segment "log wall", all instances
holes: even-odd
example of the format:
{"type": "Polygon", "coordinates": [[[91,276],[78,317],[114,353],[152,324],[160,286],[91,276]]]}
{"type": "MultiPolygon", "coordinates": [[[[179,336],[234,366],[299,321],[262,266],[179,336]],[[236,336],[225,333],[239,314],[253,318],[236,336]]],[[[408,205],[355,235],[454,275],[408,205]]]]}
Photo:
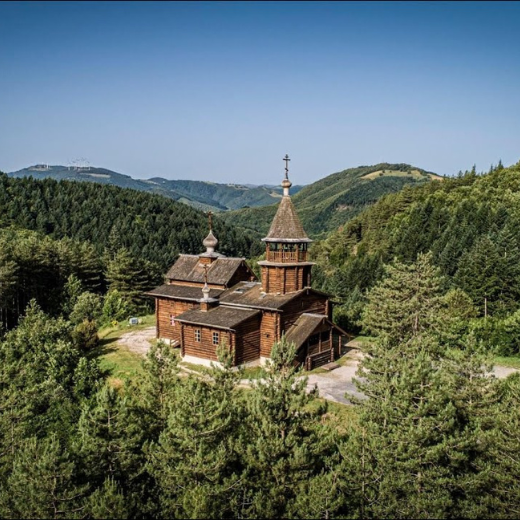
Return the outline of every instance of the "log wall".
{"type": "Polygon", "coordinates": [[[244,281],[255,281],[256,277],[254,273],[250,270],[244,261],[238,268],[231,279],[227,285],[227,287],[233,287],[237,283],[244,281]]]}
{"type": "Polygon", "coordinates": [[[280,338],[280,324],[281,322],[279,313],[275,312],[263,311],[262,313],[260,329],[260,355],[263,357],[270,357],[271,350],[274,343],[276,341],[280,338]]]}
{"type": "Polygon", "coordinates": [[[306,370],[311,370],[317,367],[322,366],[330,362],[334,362],[334,349],[329,349],[331,350],[321,352],[317,354],[311,355],[306,358],[306,367],[305,365],[306,370]]]}
{"type": "Polygon", "coordinates": [[[180,323],[176,322],[173,327],[170,323],[170,315],[177,316],[187,311],[198,307],[197,302],[189,302],[177,300],[156,298],[156,321],[157,337],[178,341],[180,342],[180,323]]]}
{"type": "Polygon", "coordinates": [[[286,332],[296,321],[301,314],[306,313],[311,313],[326,314],[327,298],[328,297],[313,293],[303,294],[301,296],[287,303],[282,309],[282,330],[286,332]]]}
{"type": "Polygon", "coordinates": [[[282,294],[299,291],[310,284],[310,272],[311,266],[305,265],[299,266],[262,266],[261,272],[264,290],[268,293],[278,293],[282,294]]]}
{"type": "Polygon", "coordinates": [[[235,364],[242,364],[257,360],[259,359],[260,353],[260,341],[261,333],[260,331],[261,315],[257,315],[237,326],[235,337],[235,364]]]}
{"type": "Polygon", "coordinates": [[[231,331],[227,331],[220,329],[216,329],[183,323],[181,326],[181,352],[182,356],[188,355],[213,361],[218,361],[216,352],[219,345],[213,345],[213,332],[219,332],[219,344],[225,342],[229,347],[234,345],[235,340],[234,335],[231,331]],[[197,342],[195,338],[195,330],[201,330],[201,341],[197,342]]]}

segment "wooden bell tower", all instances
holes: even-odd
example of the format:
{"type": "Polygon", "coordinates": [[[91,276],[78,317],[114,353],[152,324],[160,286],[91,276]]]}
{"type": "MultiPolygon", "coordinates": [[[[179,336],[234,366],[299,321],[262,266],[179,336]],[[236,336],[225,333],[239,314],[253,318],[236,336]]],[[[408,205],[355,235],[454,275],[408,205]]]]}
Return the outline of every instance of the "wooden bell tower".
{"type": "Polygon", "coordinates": [[[263,291],[270,294],[284,294],[299,291],[311,285],[311,270],[314,263],[307,261],[308,245],[313,241],[308,238],[299,219],[291,199],[289,191],[292,184],[288,177],[288,166],[289,158],[287,154],[283,159],[286,163],[285,177],[281,184],[283,191],[283,196],[267,236],[261,240],[266,243],[266,260],[260,262],[263,291]]]}

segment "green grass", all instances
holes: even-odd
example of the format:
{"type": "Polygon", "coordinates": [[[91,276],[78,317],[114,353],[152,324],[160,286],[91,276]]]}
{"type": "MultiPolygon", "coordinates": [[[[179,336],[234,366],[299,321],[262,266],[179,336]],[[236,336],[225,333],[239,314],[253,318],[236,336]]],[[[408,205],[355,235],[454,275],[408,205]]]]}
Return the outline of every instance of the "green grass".
{"type": "Polygon", "coordinates": [[[109,345],[102,345],[102,351],[99,356],[100,362],[100,368],[109,376],[108,380],[113,382],[134,377],[143,371],[142,366],[143,357],[135,353],[130,351],[124,347],[112,347],[109,345]]]}
{"type": "Polygon", "coordinates": [[[134,377],[138,374],[142,372],[142,366],[143,356],[133,352],[127,348],[117,343],[118,339],[124,334],[128,332],[141,330],[155,325],[155,314],[140,317],[141,323],[135,326],[129,325],[127,321],[102,328],[98,333],[100,340],[100,344],[93,355],[100,360],[100,368],[108,375],[108,381],[115,386],[121,386],[122,380],[134,377]]]}
{"type": "Polygon", "coordinates": [[[503,356],[496,356],[493,358],[493,362],[496,366],[497,365],[519,369],[520,369],[520,357],[516,356],[507,357],[503,356]]]}
{"type": "Polygon", "coordinates": [[[244,379],[255,380],[260,379],[263,377],[264,373],[262,367],[258,366],[254,366],[256,367],[249,367],[242,369],[242,373],[241,378],[244,379]]]}
{"type": "Polygon", "coordinates": [[[130,325],[127,319],[126,321],[104,327],[99,330],[98,335],[101,340],[116,338],[118,338],[123,334],[127,332],[141,330],[156,325],[155,314],[150,314],[144,316],[138,317],[141,322],[137,325],[130,325]]]}

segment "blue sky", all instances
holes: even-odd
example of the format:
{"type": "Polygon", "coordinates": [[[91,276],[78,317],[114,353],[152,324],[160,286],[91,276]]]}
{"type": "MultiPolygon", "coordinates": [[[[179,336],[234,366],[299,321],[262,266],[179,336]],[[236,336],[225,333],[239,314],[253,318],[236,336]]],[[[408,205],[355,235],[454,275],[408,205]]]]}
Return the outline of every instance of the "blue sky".
{"type": "Polygon", "coordinates": [[[405,162],[441,174],[455,174],[476,164],[478,170],[486,170],[501,159],[506,166],[520,160],[520,2],[127,2],[0,2],[0,170],[13,171],[35,163],[65,164],[77,158],[139,178],[162,177],[238,183],[279,183],[283,176],[283,155],[290,154],[292,183],[306,184],[342,169],[381,162],[405,162]]]}

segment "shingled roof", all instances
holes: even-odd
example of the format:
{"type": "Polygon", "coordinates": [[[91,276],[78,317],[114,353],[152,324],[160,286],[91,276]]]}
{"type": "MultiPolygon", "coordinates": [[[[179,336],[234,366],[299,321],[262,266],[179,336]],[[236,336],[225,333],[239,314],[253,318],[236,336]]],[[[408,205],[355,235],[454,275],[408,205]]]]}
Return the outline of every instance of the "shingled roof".
{"type": "Polygon", "coordinates": [[[185,323],[229,330],[233,330],[237,326],[244,321],[260,313],[260,310],[248,309],[239,309],[219,306],[208,311],[203,311],[196,309],[188,311],[176,317],[177,321],[185,323]]]}
{"type": "MultiPolygon", "coordinates": [[[[164,284],[144,294],[150,296],[177,299],[183,300],[198,301],[204,297],[200,287],[180,286],[164,284]]],[[[209,298],[218,298],[225,290],[220,289],[210,289],[209,298]]]]}
{"type": "Polygon", "coordinates": [[[310,337],[322,322],[322,321],[327,319],[327,316],[317,314],[303,313],[297,320],[291,328],[287,332],[286,337],[287,343],[294,343],[297,349],[310,337]]]}
{"type": "Polygon", "coordinates": [[[291,200],[290,196],[283,196],[267,236],[261,240],[268,242],[313,242],[307,236],[305,232],[291,200]]]}
{"type": "MultiPolygon", "coordinates": [[[[170,269],[166,275],[168,279],[172,280],[204,283],[204,267],[199,261],[199,255],[189,255],[181,254],[176,262],[170,269]]],[[[208,266],[207,273],[207,282],[211,285],[227,285],[237,270],[244,260],[240,258],[219,257],[208,266]]]]}
{"type": "Polygon", "coordinates": [[[281,294],[265,293],[260,282],[240,282],[228,290],[221,295],[220,300],[222,305],[231,305],[236,306],[270,310],[274,310],[279,309],[291,300],[300,296],[306,291],[318,292],[312,289],[306,288],[296,292],[281,294]]]}

